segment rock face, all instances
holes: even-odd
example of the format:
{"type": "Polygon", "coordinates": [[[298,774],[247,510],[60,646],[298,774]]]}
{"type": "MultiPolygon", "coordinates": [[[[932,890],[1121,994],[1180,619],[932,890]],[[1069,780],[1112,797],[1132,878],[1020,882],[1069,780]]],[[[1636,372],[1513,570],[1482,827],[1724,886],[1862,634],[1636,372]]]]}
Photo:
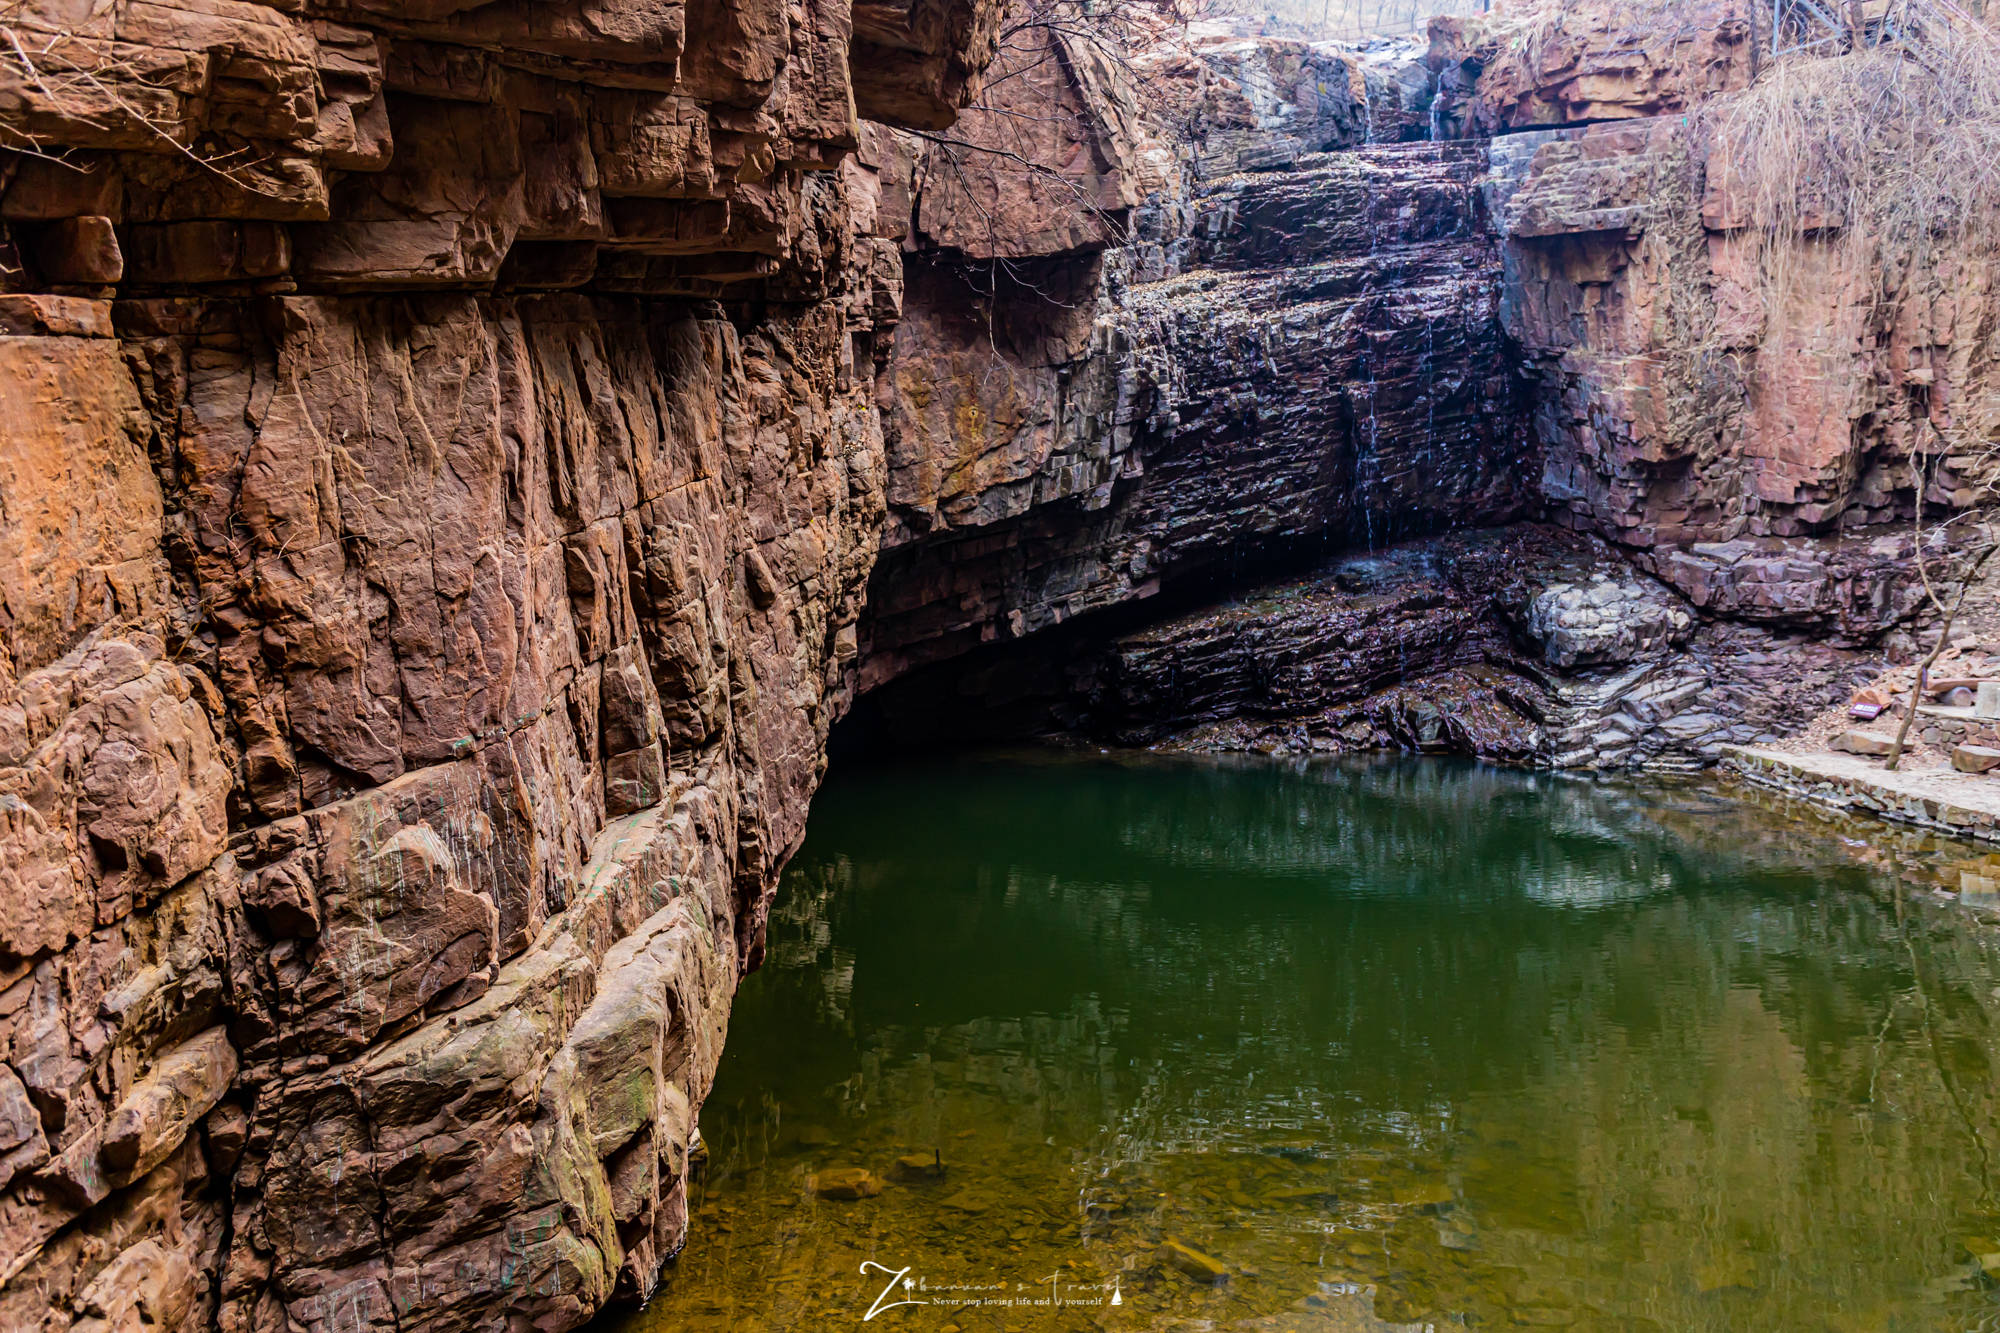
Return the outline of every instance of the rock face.
{"type": "MultiPolygon", "coordinates": [[[[1915,452],[1956,428],[1991,439],[1998,368],[1990,334],[2000,314],[1986,287],[1987,262],[1970,254],[1911,277],[1895,301],[1881,302],[1848,248],[1819,242],[1797,258],[1798,278],[1775,311],[1755,278],[1748,216],[1706,137],[1676,119],[1513,138],[1504,142],[1522,174],[1496,182],[1515,291],[1509,322],[1537,378],[1546,461],[1543,490],[1552,508],[1613,537],[1707,613],[1809,628],[1845,644],[1868,643],[1911,613],[1921,592],[1910,578],[1915,452]]],[[[1963,460],[1946,456],[1933,470],[1926,502],[1946,512],[1970,498],[1963,460]]]]}
{"type": "Polygon", "coordinates": [[[1494,141],[1489,193],[1509,268],[1506,322],[1532,376],[1544,470],[1541,489],[1552,516],[1608,536],[1708,615],[1808,630],[1841,645],[1871,644],[1916,609],[1910,526],[1919,490],[1912,457],[1939,454],[1924,494],[1935,522],[1972,500],[1971,461],[1938,442],[2000,436],[2000,309],[1990,291],[1996,256],[1961,250],[1885,279],[1866,249],[1832,228],[1807,236],[1785,260],[1788,282],[1760,282],[1757,194],[1748,167],[1731,162],[1725,120],[1701,112],[1701,99],[1747,87],[1769,42],[1768,13],[1734,0],[1690,0],[1646,23],[1613,6],[1524,4],[1493,19],[1434,23],[1431,60],[1464,95],[1449,114],[1494,132],[1591,120],[1632,122],[1511,134],[1494,141]]]}
{"type": "MultiPolygon", "coordinates": [[[[1158,93],[1137,122],[1180,153],[1151,177],[1126,244],[1015,261],[1033,281],[979,284],[956,254],[919,248],[897,360],[904,405],[890,438],[892,518],[863,626],[865,684],[977,650],[970,663],[882,696],[889,715],[976,705],[980,727],[1081,728],[1125,740],[1320,748],[1363,742],[1431,746],[1438,733],[1381,721],[1397,682],[1434,676],[1424,707],[1482,692],[1502,710],[1450,743],[1471,751],[1569,765],[1708,762],[1725,741],[1774,738],[1843,695],[1882,653],[1907,653],[1924,608],[1912,534],[1920,490],[1933,525],[1972,501],[1974,463],[1936,441],[2000,438],[1991,256],[1963,252],[1883,286],[1861,250],[1825,233],[1802,240],[1783,288],[1760,280],[1755,192],[1731,162],[1715,107],[1752,83],[1769,42],[1754,5],[1698,0],[1638,16],[1629,6],[1522,3],[1482,19],[1434,22],[1425,84],[1394,60],[1348,66],[1361,132],[1327,130],[1323,156],[1300,151],[1299,125],[1327,126],[1332,49],[1279,60],[1286,43],[1212,35],[1156,45],[1137,67],[1158,93]],[[1410,537],[1530,518],[1602,539],[1584,583],[1522,552],[1545,591],[1516,608],[1492,582],[1425,572],[1451,543],[1404,550],[1380,602],[1358,601],[1330,579],[1358,577],[1351,563],[1261,588],[1258,571],[1312,569],[1325,546],[1375,552],[1410,537]],[[1007,654],[1005,644],[1085,615],[1059,646],[1007,654]],[[1499,135],[1389,146],[1359,142],[1384,125],[1394,133],[1499,135]],[[1235,600],[1187,618],[1177,613],[1221,592],[1235,600]],[[1164,623],[1132,635],[1154,596],[1164,623]]],[[[1135,122],[1107,111],[1096,122],[1111,140],[1135,122]]]]}
{"type": "Polygon", "coordinates": [[[1531,523],[1433,537],[1333,558],[1289,579],[1262,583],[1203,609],[1164,616],[1141,629],[1042,635],[960,673],[922,673],[887,690],[872,706],[896,732],[949,710],[969,732],[1069,732],[1120,745],[1312,755],[1386,749],[1467,754],[1510,763],[1571,768],[1691,768],[1716,761],[1722,745],[1766,743],[1799,730],[1832,698],[1843,698],[1871,674],[1871,658],[1804,635],[1700,618],[1681,598],[1598,537],[1531,523]]]}
{"type": "MultiPolygon", "coordinates": [[[[1352,57],[1290,44],[1199,37],[1186,48],[1164,45],[1139,69],[1146,82],[1172,90],[1171,113],[1206,130],[1173,159],[1166,130],[1134,143],[1121,101],[1077,96],[1100,159],[1149,189],[1125,246],[1108,252],[1088,243],[1000,269],[976,248],[935,249],[919,234],[895,353],[899,401],[889,434],[890,520],[864,623],[864,688],[984,643],[1007,641],[1250,560],[1327,544],[1378,543],[1456,525],[1500,523],[1528,511],[1535,470],[1499,320],[1501,261],[1481,188],[1484,145],[1369,145],[1364,75],[1352,57]]],[[[919,163],[918,217],[936,170],[919,163]]]]}
{"type": "Polygon", "coordinates": [[[1829,698],[1842,697],[1870,674],[1868,658],[1801,635],[1777,636],[1758,628],[1699,620],[1681,600],[1600,540],[1537,524],[1444,537],[1343,559],[1292,583],[1116,639],[1073,673],[1076,715],[1090,728],[1133,743],[1291,753],[1392,749],[1469,754],[1513,763],[1582,768],[1680,768],[1715,762],[1723,745],[1767,742],[1800,729],[1829,698]]]}
{"type": "Polygon", "coordinates": [[[851,690],[861,600],[885,511],[879,397],[902,286],[872,118],[944,125],[990,55],[997,11],[984,3],[483,5],[112,4],[82,11],[30,2],[4,19],[36,65],[0,68],[0,642],[0,1325],[10,1328],[566,1329],[611,1299],[642,1299],[685,1234],[686,1152],[741,972],[757,963],[775,873],[799,838],[828,728],[851,690]]]}
{"type": "Polygon", "coordinates": [[[1607,2],[1565,3],[1561,0],[1516,0],[1477,17],[1441,17],[1430,22],[1430,62],[1441,74],[1438,123],[1463,136],[1491,136],[1527,128],[1637,119],[1677,113],[1712,95],[1740,91],[1752,83],[1770,46],[1770,8],[1751,0],[1666,0],[1641,7],[1607,2]]]}
{"type": "MultiPolygon", "coordinates": [[[[1434,28],[1427,63],[1218,28],[1152,29],[1129,62],[1052,24],[1008,27],[988,0],[413,5],[31,0],[8,11],[0,75],[0,1053],[0,1327],[364,1330],[566,1329],[612,1299],[643,1299],[686,1234],[686,1154],[741,974],[758,963],[774,876],[799,838],[832,723],[858,687],[944,709],[1143,742],[1317,750],[1393,744],[1571,766],[1690,763],[1787,730],[1846,690],[1911,624],[1915,452],[1929,431],[2000,436],[1991,256],[1960,255],[1885,302],[1840,245],[1812,240],[1782,310],[1751,279],[1757,216],[1692,102],[1755,75],[1756,7],[1696,0],[1635,35],[1627,6],[1574,5],[1434,28]],[[994,91],[953,124],[998,48],[994,91]]],[[[1968,469],[1945,457],[1926,481],[1934,515],[1969,501],[1968,469]]]]}

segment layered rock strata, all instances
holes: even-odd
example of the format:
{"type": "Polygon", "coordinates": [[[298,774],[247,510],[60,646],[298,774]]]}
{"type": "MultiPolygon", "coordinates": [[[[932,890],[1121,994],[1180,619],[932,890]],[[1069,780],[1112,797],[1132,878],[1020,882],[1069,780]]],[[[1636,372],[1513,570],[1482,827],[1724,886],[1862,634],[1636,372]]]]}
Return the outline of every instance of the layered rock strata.
{"type": "Polygon", "coordinates": [[[972,737],[1059,733],[1114,744],[1180,750],[1321,754],[1388,749],[1472,755],[1503,762],[1547,767],[1689,769],[1715,763],[1729,745],[1763,744],[1800,731],[1830,699],[1843,699],[1880,667],[1874,654],[1830,645],[1811,634],[1709,619],[1602,539],[1543,523],[1447,534],[1332,558],[1287,579],[1255,583],[1221,600],[1125,630],[1098,621],[971,656],[957,670],[918,672],[869,700],[868,714],[893,742],[923,743],[923,719],[950,712],[972,737]]]}
{"type": "MultiPolygon", "coordinates": [[[[1149,189],[1122,247],[999,257],[965,236],[949,249],[917,236],[895,359],[899,397],[889,436],[891,517],[864,624],[864,686],[874,686],[918,666],[1151,596],[1165,584],[1209,577],[1245,560],[1521,517],[1531,504],[1534,467],[1499,319],[1501,259],[1485,210],[1483,145],[1371,145],[1366,73],[1355,58],[1325,49],[1223,36],[1155,49],[1141,69],[1156,95],[1136,143],[1122,102],[1078,96],[1097,159],[1149,189]]],[[[918,213],[938,171],[935,160],[918,163],[918,213]]]]}
{"type": "Polygon", "coordinates": [[[1769,56],[1771,7],[1754,0],[1663,0],[1643,6],[1608,3],[1565,3],[1561,0],[1512,0],[1476,16],[1446,16],[1431,20],[1429,62],[1437,76],[1438,105],[1433,122],[1455,137],[1494,137],[1523,129],[1633,120],[1680,113],[1714,95],[1740,91],[1751,85],[1769,56]]]}
{"type": "Polygon", "coordinates": [[[1828,697],[1842,697],[1869,676],[1870,657],[1807,637],[1700,618],[1684,601],[1598,539],[1535,524],[1445,537],[1338,560],[1308,576],[1116,639],[1074,671],[1076,713],[1094,731],[1136,744],[1308,754],[1385,748],[1458,753],[1552,767],[1694,767],[1717,761],[1725,745],[1764,743],[1802,728],[1828,697]]]}
{"type": "MultiPolygon", "coordinates": [[[[1773,283],[1753,177],[1729,160],[1724,106],[1754,80],[1770,43],[1751,5],[1701,0],[1640,17],[1618,7],[1522,3],[1491,17],[1433,23],[1429,83],[1398,105],[1429,103],[1426,131],[1497,136],[1299,157],[1281,127],[1314,102],[1298,84],[1260,82],[1273,153],[1229,145],[1239,171],[1204,175],[1197,117],[1182,176],[1148,198],[1127,247],[1063,266],[1061,334],[1009,342],[961,331],[948,375],[926,358],[922,381],[959,423],[1010,420],[992,385],[1022,383],[1021,364],[1045,366],[1042,411],[1032,447],[992,453],[1013,470],[948,466],[942,428],[921,422],[891,443],[958,487],[891,535],[864,627],[873,683],[927,660],[978,650],[967,666],[883,697],[889,713],[991,703],[990,725],[1078,726],[1112,737],[1290,745],[1336,744],[1330,702],[1356,706],[1391,683],[1348,659],[1361,639],[1408,644],[1407,627],[1355,623],[1337,585],[1257,589],[1258,571],[1308,568],[1319,545],[1372,551],[1409,536],[1533,517],[1602,539],[1609,582],[1671,605],[1689,633],[1622,670],[1576,673],[1567,661],[1512,689],[1526,704],[1460,748],[1569,765],[1712,762],[1721,743],[1779,736],[1843,697],[1871,661],[1912,652],[1929,610],[1915,560],[1920,503],[1933,576],[1957,560],[1937,526],[1973,503],[2000,419],[1992,256],[1960,249],[1928,267],[1884,274],[1837,230],[1803,237],[1773,283]],[[1162,592],[1174,612],[1220,589],[1247,603],[1300,604],[1271,623],[1210,611],[1128,638],[1140,612],[1123,611],[1013,660],[994,644],[1162,592]],[[1310,663],[1332,695],[1244,692],[1245,652],[1208,650],[1251,629],[1282,658],[1310,663]],[[1337,253],[1351,262],[1358,314],[1330,322],[1316,266],[1337,253]],[[1113,664],[1173,663],[1172,689],[1074,669],[1104,653],[1113,664]],[[1460,214],[1428,208],[1430,174],[1479,197],[1460,214]],[[1303,333],[1318,371],[1302,373],[1284,354],[1291,334],[1303,333]],[[1179,330],[1165,310],[1200,307],[1203,333],[1179,330]],[[1385,395],[1376,367],[1415,368],[1385,395]],[[1437,363],[1477,392],[1438,389],[1437,363]],[[1343,193],[1350,179],[1369,180],[1365,205],[1343,193]],[[1286,741],[1282,720],[1311,722],[1286,741]]],[[[1508,673],[1543,653],[1532,627],[1462,581],[1457,604],[1501,639],[1455,624],[1458,657],[1406,652],[1398,667],[1426,701],[1468,698],[1484,684],[1442,674],[1473,658],[1508,673]]],[[[933,344],[939,322],[918,318],[898,360],[933,344]]],[[[1352,83],[1367,92],[1396,82],[1363,62],[1352,83]]],[[[1411,728],[1373,726],[1376,743],[1419,743],[1411,728]]],[[[1414,575],[1395,598],[1430,596],[1414,575]]]]}
{"type": "Polygon", "coordinates": [[[1770,279],[1755,165],[1731,160],[1726,95],[1749,84],[1769,45],[1768,14],[1742,0],[1691,0],[1633,28],[1614,7],[1525,4],[1494,19],[1435,23],[1431,60],[1471,88],[1457,114],[1497,133],[1489,190],[1509,269],[1505,318],[1533,384],[1551,516],[1605,534],[1709,615],[1807,630],[1847,645],[1875,642],[1918,607],[1911,543],[1919,489],[1933,526],[1974,500],[1977,441],[2000,439],[2000,308],[1990,290],[1995,257],[1966,246],[1886,272],[1866,241],[1834,226],[1811,231],[1783,256],[1784,281],[1770,279]],[[1575,121],[1626,122],[1538,130],[1575,121]]]}
{"type": "Polygon", "coordinates": [[[799,838],[828,728],[851,687],[860,603],[885,510],[879,396],[902,284],[869,117],[944,126],[990,55],[996,12],[981,4],[288,6],[203,2],[10,9],[0,79],[0,767],[0,1326],[326,1330],[574,1327],[612,1298],[641,1299],[684,1238],[687,1150],[741,972],[757,963],[775,873],[799,838]]]}

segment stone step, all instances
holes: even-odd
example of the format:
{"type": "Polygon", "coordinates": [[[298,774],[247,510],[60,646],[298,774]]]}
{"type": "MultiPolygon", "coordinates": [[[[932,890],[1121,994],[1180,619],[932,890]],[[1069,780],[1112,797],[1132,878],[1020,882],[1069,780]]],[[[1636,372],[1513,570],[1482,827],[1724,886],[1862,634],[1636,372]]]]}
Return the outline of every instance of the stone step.
{"type": "Polygon", "coordinates": [[[1980,745],[1962,744],[1954,748],[1951,756],[1953,767],[1961,772],[1972,773],[1986,773],[2000,766],[2000,749],[1980,745]]]}

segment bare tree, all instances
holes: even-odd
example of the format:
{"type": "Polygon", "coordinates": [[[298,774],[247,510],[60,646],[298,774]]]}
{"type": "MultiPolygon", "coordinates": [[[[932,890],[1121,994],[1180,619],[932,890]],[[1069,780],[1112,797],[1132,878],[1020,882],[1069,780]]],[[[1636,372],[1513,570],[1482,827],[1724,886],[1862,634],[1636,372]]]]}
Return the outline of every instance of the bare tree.
{"type": "MultiPolygon", "coordinates": [[[[1935,642],[1915,672],[1896,735],[1884,763],[1891,772],[1899,767],[1932,671],[1951,642],[1952,631],[1968,597],[1996,552],[2000,552],[2000,537],[1988,523],[1995,496],[1994,463],[1997,450],[1989,446],[1984,452],[1985,472],[1978,480],[1980,503],[1932,529],[1928,541],[1922,519],[1934,459],[1944,455],[1919,450],[1912,464],[1916,479],[1914,559],[1928,607],[1939,617],[1935,642]],[[1955,526],[1971,529],[1976,535],[1955,551],[1951,529],[1955,526]],[[1944,568],[1932,571],[1933,553],[1926,548],[1935,540],[1944,568]],[[1955,571],[1950,567],[1954,556],[1959,563],[1955,571]]],[[[1933,422],[1928,424],[1939,445],[1951,448],[1933,422]]]]}
{"type": "Polygon", "coordinates": [[[113,0],[97,0],[80,16],[52,16],[30,0],[0,0],[0,149],[63,162],[78,148],[99,148],[171,155],[241,185],[257,158],[250,146],[220,147],[200,142],[187,91],[174,85],[178,61],[146,62],[144,48],[116,39],[113,0]]]}

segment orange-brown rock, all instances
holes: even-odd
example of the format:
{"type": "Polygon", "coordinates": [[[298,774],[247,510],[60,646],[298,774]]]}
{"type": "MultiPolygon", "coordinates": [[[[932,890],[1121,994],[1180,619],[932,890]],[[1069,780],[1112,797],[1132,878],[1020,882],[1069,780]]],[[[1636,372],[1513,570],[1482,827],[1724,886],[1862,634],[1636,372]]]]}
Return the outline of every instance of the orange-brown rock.
{"type": "MultiPolygon", "coordinates": [[[[1144,737],[1185,714],[1164,704],[1053,713],[1035,702],[1074,696],[1078,661],[1131,631],[1146,598],[1181,604],[1244,586],[1244,572],[1305,567],[1326,546],[1376,547],[1412,534],[1537,516],[1602,537],[1691,629],[1629,680],[1591,653],[1551,660],[1602,735],[1552,728],[1539,760],[1601,765],[1710,759],[1719,740],[1772,737],[1849,693],[1868,654],[1907,652],[1926,615],[1914,550],[1918,450],[1932,455],[1922,502],[1932,525],[1972,502],[1976,461],[1936,444],[1996,437],[1990,256],[1959,248],[1918,272],[1875,273],[1867,249],[1822,228],[1783,257],[1787,283],[1764,281],[1754,195],[1715,138],[1713,110],[1753,80],[1771,40],[1752,5],[1701,0],[1641,15],[1624,6],[1523,2],[1485,18],[1432,24],[1434,82],[1349,123],[1401,127],[1429,93],[1428,132],[1473,135],[1447,146],[1356,143],[1363,133],[1331,133],[1326,156],[1301,155],[1301,126],[1324,125],[1338,53],[1253,35],[1156,41],[1133,64],[1147,74],[1135,163],[1150,191],[1119,244],[1047,252],[986,270],[914,234],[889,443],[891,520],[863,629],[866,685],[980,650],[981,656],[909,691],[919,714],[936,699],[980,699],[1047,724],[1144,737]],[[1062,646],[1010,655],[1004,645],[1062,625],[1062,646]]],[[[1345,642],[1271,652],[1336,680],[1359,654],[1345,642]]],[[[1402,86],[1408,70],[1370,56],[1341,87],[1373,97],[1402,86]]],[[[1181,686],[1227,713],[1237,696],[1183,662],[1181,686]]],[[[1077,84],[1099,134],[1115,138],[1129,118],[1077,84]]],[[[1178,662],[1191,640],[1172,638],[1158,656],[1178,662]]],[[[1257,704],[1275,719],[1297,700],[1257,704]]]]}
{"type": "Polygon", "coordinates": [[[1667,0],[1639,7],[1607,0],[1580,4],[1567,0],[1504,0],[1489,13],[1473,17],[1442,17],[1431,21],[1429,63],[1443,74],[1440,119],[1465,134],[1493,135],[1527,128],[1642,118],[1684,111],[1707,96],[1747,88],[1768,54],[1770,7],[1753,0],[1667,0]]]}
{"type": "MultiPolygon", "coordinates": [[[[1805,244],[1780,289],[1758,280],[1754,247],[1708,136],[1676,118],[1511,137],[1495,148],[1509,159],[1496,172],[1512,258],[1510,327],[1540,378],[1546,410],[1544,492],[1553,510],[1635,549],[1642,562],[1711,614],[1812,627],[1850,644],[1868,642],[1913,611],[1921,596],[1911,556],[1916,452],[1936,453],[1936,438],[1991,434],[1993,390],[2000,373],[1984,335],[1996,313],[1983,277],[1991,260],[1959,253],[1901,283],[1895,300],[1882,301],[1857,249],[1828,239],[1805,244]]],[[[1926,498],[1935,513],[1969,501],[1964,459],[1938,459],[1926,498]]]]}
{"type": "MultiPolygon", "coordinates": [[[[1694,762],[1852,691],[1859,659],[1911,623],[1912,441],[1931,426],[1995,432],[1989,262],[1966,254],[1881,303],[1841,246],[1812,241],[1782,310],[1752,278],[1754,212],[1685,108],[1751,77],[1759,37],[1736,3],[1693,0],[1672,31],[1627,32],[1604,5],[1437,28],[1426,66],[1227,26],[1151,27],[1126,61],[1042,26],[1003,31],[990,0],[479,3],[28,0],[6,19],[38,67],[0,57],[0,880],[0,1327],[362,1331],[569,1328],[612,1299],[643,1299],[687,1233],[687,1156],[740,976],[758,962],[775,873],[799,839],[831,726],[856,690],[1017,638],[1026,651],[945,691],[1057,700],[1071,722],[1142,740],[1203,728],[1233,744],[1401,744],[1568,765],[1694,762]],[[1103,617],[1286,564],[1315,573],[1269,600],[1135,628],[1103,617]],[[1468,127],[1500,139],[1403,143],[1468,127]]],[[[1929,499],[1949,512],[1968,489],[1946,458],[1929,499]]]]}
{"type": "Polygon", "coordinates": [[[613,1299],[643,1300],[686,1235],[686,1158],[740,976],[758,961],[775,874],[799,839],[830,726],[852,690],[860,603],[883,521],[886,472],[877,404],[902,290],[892,189],[863,114],[940,127],[970,95],[993,47],[994,5],[959,0],[857,14],[841,1],[457,5],[123,0],[91,9],[31,0],[3,20],[35,65],[0,57],[0,942],[0,1325],[9,1328],[566,1329],[613,1299]]]}

